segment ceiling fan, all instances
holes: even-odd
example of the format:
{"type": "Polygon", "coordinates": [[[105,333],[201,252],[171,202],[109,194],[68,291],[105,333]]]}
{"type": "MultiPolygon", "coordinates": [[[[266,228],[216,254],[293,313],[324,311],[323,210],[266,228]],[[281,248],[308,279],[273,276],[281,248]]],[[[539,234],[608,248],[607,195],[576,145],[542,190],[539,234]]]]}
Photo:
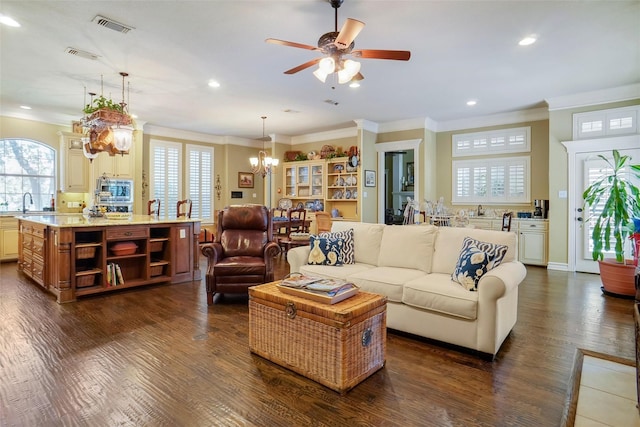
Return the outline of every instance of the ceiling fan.
{"type": "Polygon", "coordinates": [[[317,47],[278,39],[268,38],[265,42],[315,51],[319,51],[326,56],[317,58],[285,71],[284,74],[294,74],[317,64],[320,66],[313,74],[324,83],[328,75],[337,72],[339,84],[365,79],[360,72],[360,63],[351,59],[343,58],[348,55],[355,57],[369,59],[381,59],[406,61],[410,59],[411,51],[358,49],[354,50],[354,39],[366,24],[362,22],[348,17],[338,33],[338,9],[345,0],[328,0],[335,11],[335,30],[324,34],[318,39],[317,47]]]}

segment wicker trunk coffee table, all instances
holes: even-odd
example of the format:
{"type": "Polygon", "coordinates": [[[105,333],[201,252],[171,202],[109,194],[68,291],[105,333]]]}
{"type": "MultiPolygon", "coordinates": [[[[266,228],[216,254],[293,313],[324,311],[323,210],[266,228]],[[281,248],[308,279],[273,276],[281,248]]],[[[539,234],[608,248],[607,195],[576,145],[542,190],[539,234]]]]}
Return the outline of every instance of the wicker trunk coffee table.
{"type": "Polygon", "coordinates": [[[321,303],[305,298],[287,294],[279,291],[278,282],[274,282],[249,288],[249,345],[252,352],[341,393],[345,393],[384,366],[386,354],[386,296],[361,291],[352,297],[332,305],[321,303]]]}

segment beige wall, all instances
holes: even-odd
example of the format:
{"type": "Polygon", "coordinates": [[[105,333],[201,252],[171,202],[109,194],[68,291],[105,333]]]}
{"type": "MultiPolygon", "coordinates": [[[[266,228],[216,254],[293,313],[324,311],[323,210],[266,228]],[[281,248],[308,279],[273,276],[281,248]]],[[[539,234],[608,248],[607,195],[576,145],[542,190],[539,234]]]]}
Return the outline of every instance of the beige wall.
{"type": "MultiPolygon", "coordinates": [[[[549,199],[549,169],[548,158],[549,136],[549,124],[547,120],[540,121],[517,123],[508,125],[466,129],[437,133],[437,167],[436,186],[437,198],[444,197],[445,204],[451,206],[452,192],[452,135],[457,134],[479,132],[497,129],[504,129],[531,126],[531,204],[489,206],[489,208],[509,209],[515,211],[533,211],[533,199],[549,199]]],[[[491,156],[479,156],[476,158],[507,157],[514,156],[512,154],[491,156]]],[[[477,206],[454,205],[456,209],[476,208],[477,206]]],[[[553,203],[550,208],[553,209],[553,203]]]]}

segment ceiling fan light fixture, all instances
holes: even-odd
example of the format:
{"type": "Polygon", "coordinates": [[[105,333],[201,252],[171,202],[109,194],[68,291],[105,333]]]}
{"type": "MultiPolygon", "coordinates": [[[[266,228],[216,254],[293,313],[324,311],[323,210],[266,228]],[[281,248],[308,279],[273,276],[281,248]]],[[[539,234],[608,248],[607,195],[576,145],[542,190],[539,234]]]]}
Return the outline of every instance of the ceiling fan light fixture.
{"type": "Polygon", "coordinates": [[[342,84],[350,82],[356,74],[360,72],[361,64],[358,62],[350,59],[346,59],[348,60],[344,61],[342,69],[338,72],[338,76],[339,84],[342,84]]]}
{"type": "Polygon", "coordinates": [[[334,72],[336,68],[335,60],[331,57],[324,57],[319,63],[319,69],[321,70],[328,75],[334,72]]]}
{"type": "Polygon", "coordinates": [[[324,72],[322,69],[318,68],[317,70],[313,72],[314,76],[323,83],[325,83],[328,75],[328,73],[324,72]]]}

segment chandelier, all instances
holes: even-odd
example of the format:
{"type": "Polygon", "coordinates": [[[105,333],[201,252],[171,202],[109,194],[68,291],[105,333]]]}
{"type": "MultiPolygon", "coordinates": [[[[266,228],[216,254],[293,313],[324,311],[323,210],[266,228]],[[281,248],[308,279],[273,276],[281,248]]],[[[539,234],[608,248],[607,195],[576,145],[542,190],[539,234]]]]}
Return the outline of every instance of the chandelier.
{"type": "Polygon", "coordinates": [[[84,108],[85,115],[82,119],[82,123],[85,133],[83,140],[83,153],[91,162],[100,152],[106,152],[112,156],[118,153],[124,154],[131,148],[133,140],[133,134],[132,119],[128,112],[127,105],[124,100],[125,77],[129,74],[121,71],[122,81],[122,101],[118,104],[102,95],[94,100],[95,93],[89,93],[91,100],[84,108]]]}
{"type": "Polygon", "coordinates": [[[251,166],[253,174],[257,175],[261,175],[263,178],[268,175],[275,173],[275,168],[279,165],[279,160],[269,156],[265,150],[264,143],[266,141],[271,141],[270,137],[265,136],[265,124],[266,116],[262,116],[263,123],[262,138],[260,139],[262,142],[262,150],[259,151],[257,157],[252,157],[249,159],[251,166]]]}

